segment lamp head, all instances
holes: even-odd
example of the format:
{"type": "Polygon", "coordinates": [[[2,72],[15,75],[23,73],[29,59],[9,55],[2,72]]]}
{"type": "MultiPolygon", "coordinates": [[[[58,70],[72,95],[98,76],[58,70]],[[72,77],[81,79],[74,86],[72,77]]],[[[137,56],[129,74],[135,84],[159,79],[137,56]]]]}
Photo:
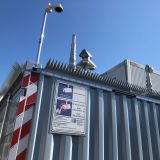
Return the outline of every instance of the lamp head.
{"type": "Polygon", "coordinates": [[[46,8],[45,11],[48,13],[50,13],[54,11],[58,13],[64,12],[63,11],[63,6],[61,4],[57,4],[53,5],[50,3],[49,3],[46,8]]]}
{"type": "Polygon", "coordinates": [[[63,6],[61,4],[57,4],[55,5],[54,6],[54,10],[59,13],[63,12],[63,6]]]}

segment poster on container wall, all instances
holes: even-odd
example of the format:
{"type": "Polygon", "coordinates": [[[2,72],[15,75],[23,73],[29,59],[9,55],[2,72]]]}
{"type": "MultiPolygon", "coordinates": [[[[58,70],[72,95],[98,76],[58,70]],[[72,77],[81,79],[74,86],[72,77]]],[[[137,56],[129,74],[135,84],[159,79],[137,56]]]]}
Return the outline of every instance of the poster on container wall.
{"type": "Polygon", "coordinates": [[[87,105],[88,101],[87,94],[87,89],[86,87],[61,81],[57,81],[56,86],[55,100],[53,108],[53,115],[51,121],[51,132],[56,133],[68,134],[72,135],[85,135],[86,131],[86,123],[87,105]]]}

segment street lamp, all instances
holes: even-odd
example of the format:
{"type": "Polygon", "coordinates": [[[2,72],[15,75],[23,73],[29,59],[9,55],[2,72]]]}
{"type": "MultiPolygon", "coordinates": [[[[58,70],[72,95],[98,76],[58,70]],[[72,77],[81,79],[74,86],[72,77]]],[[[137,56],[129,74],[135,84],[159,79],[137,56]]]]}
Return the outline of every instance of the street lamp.
{"type": "Polygon", "coordinates": [[[57,4],[53,5],[50,3],[49,2],[45,9],[44,16],[43,20],[42,25],[41,33],[39,41],[38,50],[37,54],[36,63],[39,64],[39,63],[41,52],[42,47],[44,38],[44,34],[46,22],[48,13],[50,13],[54,11],[58,13],[64,12],[63,11],[63,6],[61,4],[57,4]]]}

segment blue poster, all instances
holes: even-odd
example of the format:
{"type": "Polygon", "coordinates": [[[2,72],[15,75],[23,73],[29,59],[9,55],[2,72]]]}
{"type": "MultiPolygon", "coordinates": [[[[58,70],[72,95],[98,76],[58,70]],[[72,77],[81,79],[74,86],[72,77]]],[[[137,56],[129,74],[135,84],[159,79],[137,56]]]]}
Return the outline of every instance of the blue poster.
{"type": "Polygon", "coordinates": [[[60,83],[59,82],[58,91],[58,97],[70,99],[74,98],[73,97],[73,86],[68,84],[60,83]]]}

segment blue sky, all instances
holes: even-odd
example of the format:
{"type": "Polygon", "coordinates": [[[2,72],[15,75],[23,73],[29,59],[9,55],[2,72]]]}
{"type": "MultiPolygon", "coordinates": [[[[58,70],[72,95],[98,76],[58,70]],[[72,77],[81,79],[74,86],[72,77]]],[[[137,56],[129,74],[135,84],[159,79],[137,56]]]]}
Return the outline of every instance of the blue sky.
{"type": "Polygon", "coordinates": [[[44,43],[40,63],[44,65],[49,58],[68,63],[69,59],[70,47],[72,34],[75,33],[77,37],[77,58],[82,49],[87,49],[93,56],[93,60],[97,67],[96,72],[102,73],[125,59],[129,59],[141,64],[151,64],[156,70],[160,70],[160,1],[152,0],[62,0],[56,1],[41,0],[37,1],[29,0],[16,0],[12,1],[8,0],[0,0],[0,76],[0,86],[4,81],[15,62],[24,63],[25,60],[35,61],[37,52],[38,43],[43,15],[44,8],[48,2],[55,3],[61,2],[64,7],[64,12],[61,14],[53,13],[48,16],[44,43]]]}

